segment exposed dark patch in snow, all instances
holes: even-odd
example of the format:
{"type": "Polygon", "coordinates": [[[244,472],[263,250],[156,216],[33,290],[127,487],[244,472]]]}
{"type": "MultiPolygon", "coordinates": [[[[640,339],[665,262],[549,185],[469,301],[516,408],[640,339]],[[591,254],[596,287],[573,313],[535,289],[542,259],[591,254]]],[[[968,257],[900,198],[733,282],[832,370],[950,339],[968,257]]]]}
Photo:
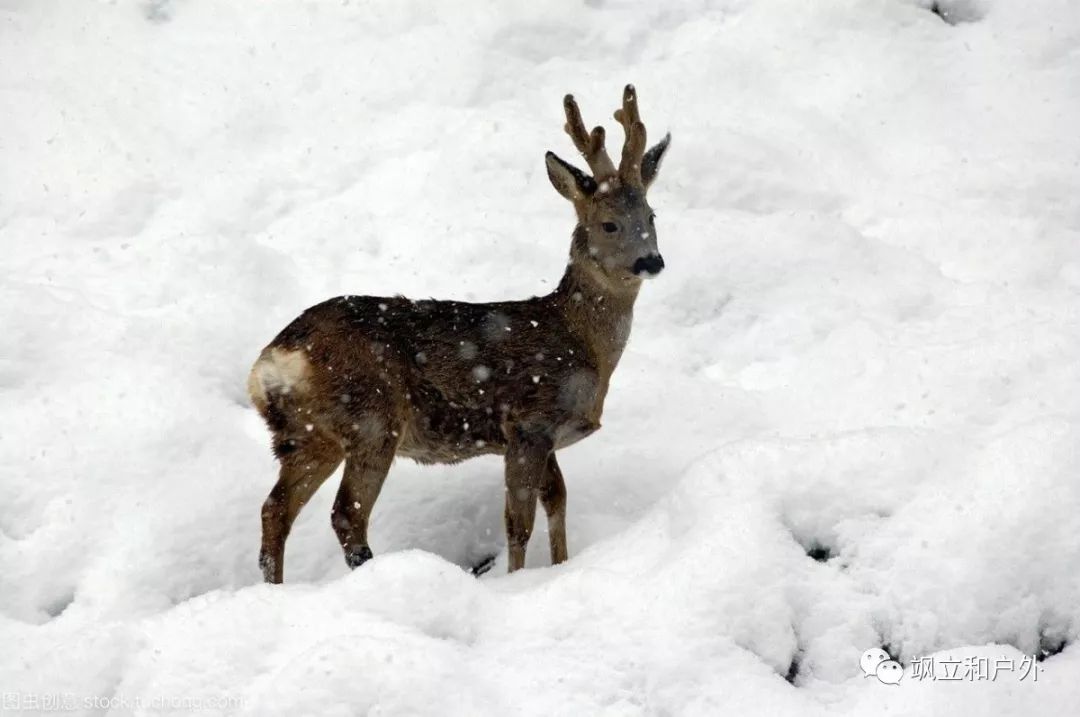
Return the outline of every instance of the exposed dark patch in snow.
{"type": "Polygon", "coordinates": [[[787,671],[784,677],[787,682],[795,686],[798,678],[801,664],[800,657],[800,653],[796,652],[791,661],[787,671]]]}
{"type": "Polygon", "coordinates": [[[946,23],[950,25],[975,22],[983,18],[986,10],[978,3],[973,0],[936,0],[930,4],[928,9],[946,23]]]}
{"type": "Polygon", "coordinates": [[[1059,654],[1069,645],[1069,641],[1063,636],[1059,635],[1049,635],[1044,633],[1040,635],[1040,643],[1036,655],[1036,659],[1040,662],[1059,654]]]}
{"type": "Polygon", "coordinates": [[[53,600],[43,607],[44,612],[52,618],[60,617],[75,601],[75,593],[74,590],[53,600]]]}
{"type": "Polygon", "coordinates": [[[806,551],[807,556],[816,561],[822,563],[828,562],[833,556],[831,548],[816,541],[813,541],[806,551]]]}

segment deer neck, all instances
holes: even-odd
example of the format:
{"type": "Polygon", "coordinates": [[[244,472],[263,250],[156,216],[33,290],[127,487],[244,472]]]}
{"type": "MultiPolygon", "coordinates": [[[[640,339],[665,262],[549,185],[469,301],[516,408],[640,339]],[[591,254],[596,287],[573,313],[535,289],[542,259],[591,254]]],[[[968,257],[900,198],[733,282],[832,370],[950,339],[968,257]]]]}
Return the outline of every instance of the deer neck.
{"type": "Polygon", "coordinates": [[[618,364],[630,334],[634,306],[640,287],[641,279],[612,280],[604,273],[596,259],[588,254],[586,230],[579,225],[575,230],[570,258],[562,280],[552,296],[567,325],[588,347],[605,383],[618,364]]]}

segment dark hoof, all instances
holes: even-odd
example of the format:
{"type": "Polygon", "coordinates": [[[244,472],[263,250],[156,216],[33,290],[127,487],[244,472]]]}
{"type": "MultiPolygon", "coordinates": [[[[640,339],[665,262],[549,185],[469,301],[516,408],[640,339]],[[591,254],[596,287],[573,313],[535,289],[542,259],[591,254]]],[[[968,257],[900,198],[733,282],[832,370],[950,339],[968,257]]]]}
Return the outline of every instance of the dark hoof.
{"type": "Polygon", "coordinates": [[[471,574],[478,577],[490,571],[494,565],[497,555],[489,555],[470,569],[471,574]]]}
{"type": "Polygon", "coordinates": [[[373,557],[372,551],[366,546],[351,550],[345,554],[345,558],[346,562],[350,569],[354,569],[360,566],[373,557]]]}

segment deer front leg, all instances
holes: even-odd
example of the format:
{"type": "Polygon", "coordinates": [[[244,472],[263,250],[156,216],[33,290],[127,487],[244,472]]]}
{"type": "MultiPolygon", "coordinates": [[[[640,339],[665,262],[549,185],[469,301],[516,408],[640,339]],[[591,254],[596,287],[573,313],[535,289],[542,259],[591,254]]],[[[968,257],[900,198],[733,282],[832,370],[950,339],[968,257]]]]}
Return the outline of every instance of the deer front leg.
{"type": "Polygon", "coordinates": [[[505,519],[508,547],[510,573],[524,567],[527,544],[533,529],[537,500],[547,472],[547,461],[555,445],[550,437],[542,433],[528,432],[515,428],[508,432],[508,445],[505,457],[506,500],[505,519]]]}
{"type": "Polygon", "coordinates": [[[545,510],[548,520],[551,561],[552,565],[556,565],[567,560],[568,554],[565,524],[566,498],[567,493],[565,483],[553,451],[547,458],[545,480],[540,492],[540,500],[545,510]]]}

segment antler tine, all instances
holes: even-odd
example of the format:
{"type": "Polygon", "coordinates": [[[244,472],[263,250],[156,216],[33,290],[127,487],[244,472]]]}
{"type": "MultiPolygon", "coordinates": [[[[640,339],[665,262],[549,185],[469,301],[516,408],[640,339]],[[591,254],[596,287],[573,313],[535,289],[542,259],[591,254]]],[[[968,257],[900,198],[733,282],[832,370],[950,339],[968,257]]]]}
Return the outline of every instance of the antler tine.
{"type": "Polygon", "coordinates": [[[625,138],[619,170],[619,175],[625,180],[641,183],[641,165],[646,145],[646,129],[640,118],[635,87],[629,83],[624,90],[622,108],[615,112],[614,117],[623,126],[625,133],[625,138]]]}
{"type": "Polygon", "coordinates": [[[605,148],[605,132],[603,127],[598,126],[593,129],[591,133],[587,132],[577,104],[572,95],[568,94],[564,99],[564,107],[567,121],[564,128],[588,164],[596,180],[600,181],[615,174],[615,168],[605,148]]]}

